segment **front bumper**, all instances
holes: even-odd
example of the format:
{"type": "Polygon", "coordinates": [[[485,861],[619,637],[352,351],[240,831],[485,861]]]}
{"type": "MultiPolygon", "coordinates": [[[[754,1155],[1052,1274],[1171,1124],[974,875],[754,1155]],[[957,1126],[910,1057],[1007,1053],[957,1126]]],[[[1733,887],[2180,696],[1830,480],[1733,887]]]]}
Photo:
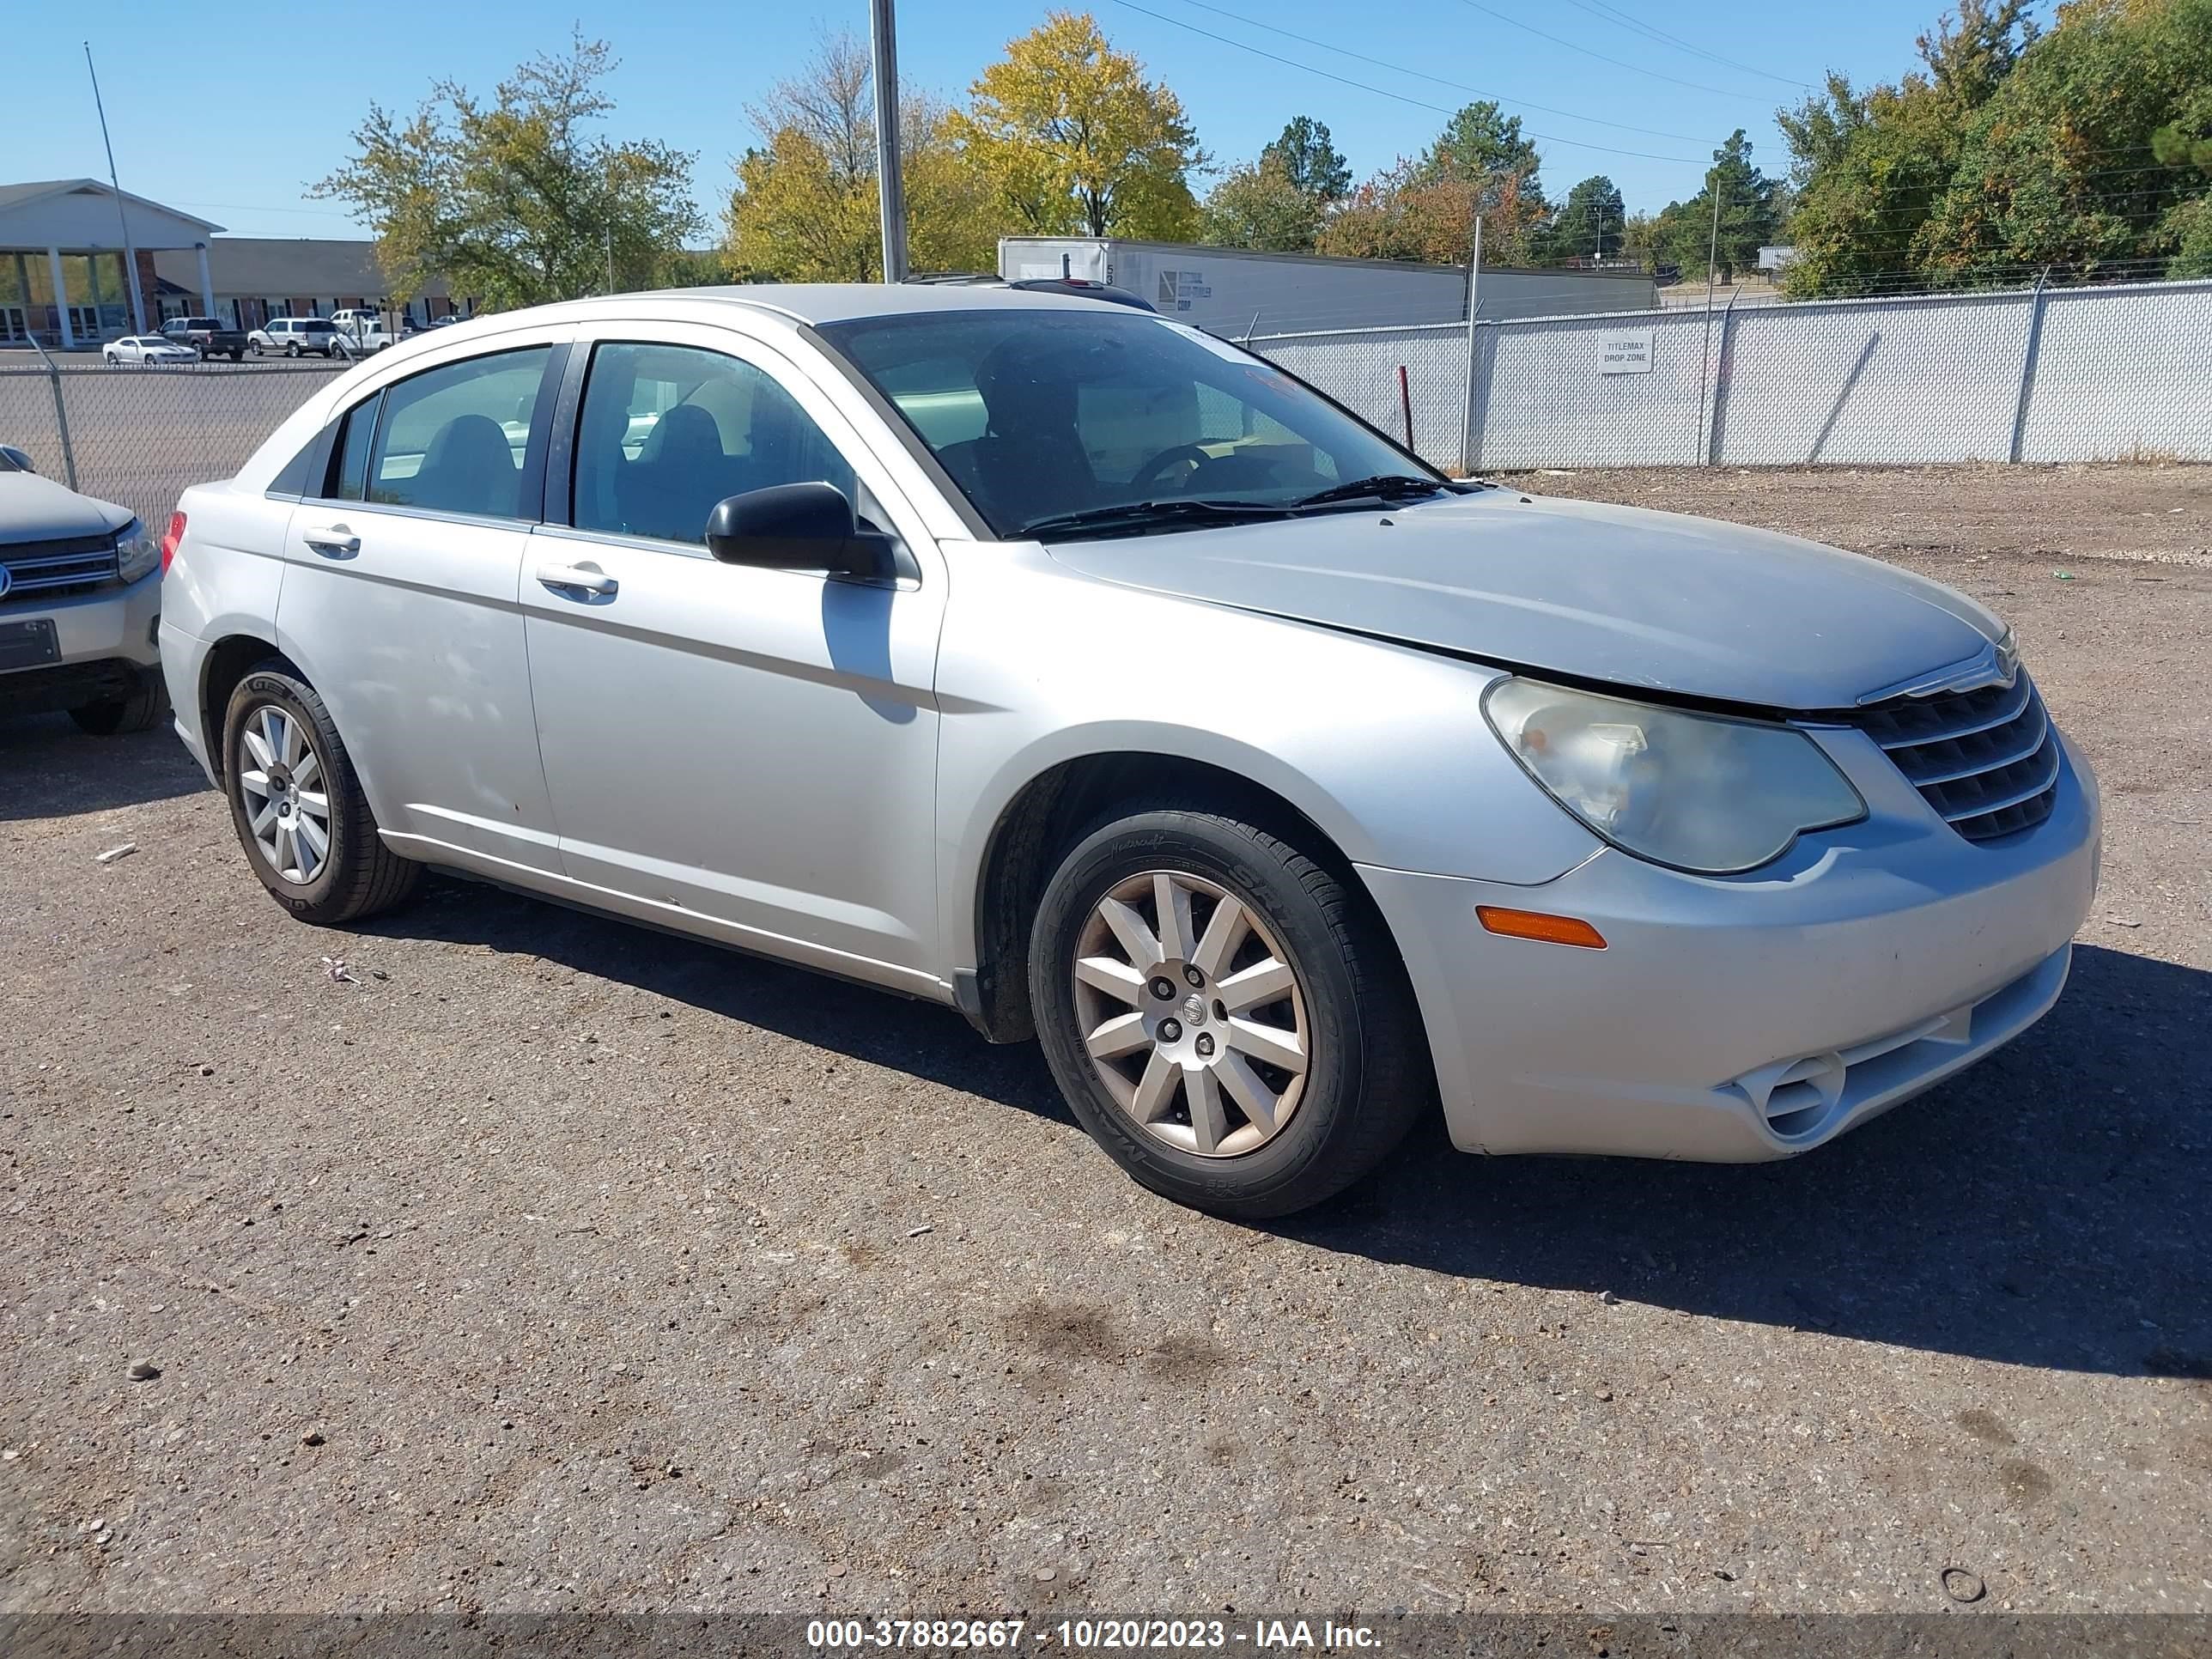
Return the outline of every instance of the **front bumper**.
{"type": "Polygon", "coordinates": [[[159,671],[158,627],[161,591],[161,576],[155,571],[125,586],[112,587],[79,596],[0,607],[0,617],[11,621],[40,618],[53,622],[58,656],[54,663],[0,672],[0,708],[16,712],[71,707],[127,690],[133,679],[159,671]]]}
{"type": "Polygon", "coordinates": [[[2045,823],[2002,842],[1969,843],[1942,823],[1880,756],[1848,757],[1871,809],[1866,822],[1807,838],[1778,863],[1741,877],[1702,878],[1663,869],[1608,848],[1558,879],[1532,888],[1360,866],[1403,954],[1428,1030],[1441,1095],[1455,1144],[1469,1152],[1622,1154],[1729,1163],[1781,1158],[1826,1142],[1974,1062],[2030,1025],[2056,1002],[2095,888],[2100,833],[2096,784],[2085,763],[2066,744],[2057,802],[2045,823]],[[1492,935],[1474,917],[1478,903],[1553,912],[1589,921],[1607,941],[1602,951],[1492,935]]]}

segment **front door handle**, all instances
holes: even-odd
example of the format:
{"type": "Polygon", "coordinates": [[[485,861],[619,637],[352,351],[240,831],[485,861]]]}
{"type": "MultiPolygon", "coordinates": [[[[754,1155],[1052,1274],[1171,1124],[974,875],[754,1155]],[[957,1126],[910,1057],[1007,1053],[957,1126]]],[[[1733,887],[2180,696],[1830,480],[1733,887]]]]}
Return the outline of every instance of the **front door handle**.
{"type": "Polygon", "coordinates": [[[302,538],[306,544],[320,551],[337,555],[355,555],[360,551],[360,538],[342,524],[304,532],[302,538]]]}
{"type": "Polygon", "coordinates": [[[538,580],[548,588],[577,590],[601,596],[612,595],[618,588],[617,579],[591,565],[544,564],[538,567],[535,574],[538,580]]]}

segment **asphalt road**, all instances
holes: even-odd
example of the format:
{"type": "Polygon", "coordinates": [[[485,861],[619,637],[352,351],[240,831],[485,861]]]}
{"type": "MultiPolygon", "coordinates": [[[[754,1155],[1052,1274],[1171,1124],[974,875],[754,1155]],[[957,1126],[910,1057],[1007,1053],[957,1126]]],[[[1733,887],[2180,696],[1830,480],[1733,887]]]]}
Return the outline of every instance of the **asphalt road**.
{"type": "Polygon", "coordinates": [[[1936,1093],[1801,1161],[1752,1169],[1462,1158],[1436,1129],[1329,1211],[1262,1229],[1181,1212],[1127,1183],[1070,1123],[1033,1049],[987,1048],[952,1014],[453,881],[360,933],[291,923],[247,875],[221,805],[167,734],[96,743],[54,719],[0,726],[0,1609],[720,1608],[934,1613],[1261,1609],[2208,1610],[2212,1523],[2212,875],[2211,572],[2107,556],[2061,582],[2037,555],[1956,551],[1910,561],[2005,608],[2052,706],[2101,769],[2110,811],[2105,884],[2060,1007],[2021,1042],[1936,1093]]]}

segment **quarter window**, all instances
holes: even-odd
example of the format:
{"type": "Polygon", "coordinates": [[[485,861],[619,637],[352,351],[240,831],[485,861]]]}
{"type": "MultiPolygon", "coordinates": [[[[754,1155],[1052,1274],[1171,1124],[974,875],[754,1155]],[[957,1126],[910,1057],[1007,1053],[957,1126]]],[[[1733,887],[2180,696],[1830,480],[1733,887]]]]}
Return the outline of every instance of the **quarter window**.
{"type": "Polygon", "coordinates": [[[374,432],[375,419],[381,399],[380,392],[353,408],[346,416],[339,441],[338,475],[334,493],[336,499],[357,501],[364,499],[370,447],[374,432]]]}
{"type": "Polygon", "coordinates": [[[368,498],[374,503],[508,518],[524,517],[520,499],[524,462],[550,347],[538,347],[481,356],[427,372],[387,388],[368,467],[368,498]]]}
{"type": "Polygon", "coordinates": [[[779,484],[827,480],[854,498],[855,477],[836,447],[787,391],[763,369],[718,352],[673,345],[611,342],[596,348],[586,387],[577,442],[573,520],[577,528],[700,544],[712,508],[726,496],[779,484]]]}

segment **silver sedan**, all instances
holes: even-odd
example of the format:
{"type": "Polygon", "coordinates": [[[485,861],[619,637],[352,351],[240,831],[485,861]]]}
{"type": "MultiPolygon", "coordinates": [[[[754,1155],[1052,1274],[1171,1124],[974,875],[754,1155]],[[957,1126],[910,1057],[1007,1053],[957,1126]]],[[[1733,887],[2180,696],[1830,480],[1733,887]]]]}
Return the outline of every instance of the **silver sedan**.
{"type": "Polygon", "coordinates": [[[1813,1148],[1975,1062],[2048,1011],[2097,880],[2099,805],[2090,770],[2051,722],[2001,622],[1965,596],[1881,564],[1778,535],[1449,480],[1268,362],[1170,319],[1081,299],[976,289],[823,286],[625,295],[491,318],[400,344],[318,393],[234,479],[186,494],[161,611],[161,652],[181,737],[228,797],[248,866],[302,921],[342,925],[402,902],[437,866],[951,1005],[993,1041],[1037,1039],[1079,1121],[1136,1179],[1184,1203],[1250,1218],[1311,1206],[1370,1170],[1426,1110],[1467,1150],[1757,1161],[1813,1148]]]}

